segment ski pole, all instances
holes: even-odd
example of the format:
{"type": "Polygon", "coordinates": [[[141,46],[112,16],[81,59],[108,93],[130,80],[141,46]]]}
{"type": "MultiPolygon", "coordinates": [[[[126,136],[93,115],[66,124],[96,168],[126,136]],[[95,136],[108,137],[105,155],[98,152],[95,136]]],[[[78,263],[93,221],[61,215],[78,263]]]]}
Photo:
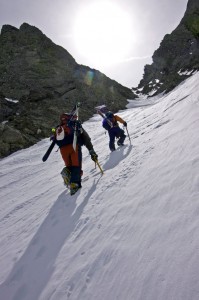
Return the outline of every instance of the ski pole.
{"type": "Polygon", "coordinates": [[[128,137],[131,144],[131,141],[127,127],[125,127],[127,132],[128,137]]]}

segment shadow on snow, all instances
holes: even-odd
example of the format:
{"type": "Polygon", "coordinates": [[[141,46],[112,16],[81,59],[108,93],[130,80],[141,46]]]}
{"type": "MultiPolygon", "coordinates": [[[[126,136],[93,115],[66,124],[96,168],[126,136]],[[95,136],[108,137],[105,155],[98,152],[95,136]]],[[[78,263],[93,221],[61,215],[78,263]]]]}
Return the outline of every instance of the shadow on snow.
{"type": "Polygon", "coordinates": [[[21,300],[26,299],[33,300],[38,299],[49,280],[54,270],[54,264],[63,246],[75,228],[89,199],[96,189],[97,184],[99,180],[95,180],[83,201],[77,208],[76,205],[76,200],[80,192],[68,199],[67,198],[66,191],[62,192],[52,207],[46,218],[31,241],[25,252],[13,268],[8,277],[0,287],[0,299],[13,300],[21,300]]]}

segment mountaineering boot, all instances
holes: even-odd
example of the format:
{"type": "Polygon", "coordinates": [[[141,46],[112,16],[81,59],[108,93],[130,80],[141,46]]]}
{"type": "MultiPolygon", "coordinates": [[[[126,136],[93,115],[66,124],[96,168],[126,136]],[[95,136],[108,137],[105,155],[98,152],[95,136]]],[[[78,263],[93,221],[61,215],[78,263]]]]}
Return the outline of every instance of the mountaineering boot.
{"type": "Polygon", "coordinates": [[[70,194],[73,195],[77,192],[80,187],[78,183],[71,183],[70,186],[70,194]]]}
{"type": "Polygon", "coordinates": [[[118,141],[117,144],[119,146],[124,146],[124,143],[118,141]]]}
{"type": "Polygon", "coordinates": [[[70,183],[71,174],[70,170],[66,167],[65,166],[61,172],[62,177],[64,181],[64,183],[68,188],[70,183]]]}
{"type": "Polygon", "coordinates": [[[119,138],[118,142],[117,140],[117,145],[119,146],[123,145],[122,146],[124,145],[124,141],[126,136],[124,137],[119,138]]]}
{"type": "Polygon", "coordinates": [[[116,150],[116,149],[114,144],[109,146],[110,148],[111,153],[112,152],[116,150]]]}
{"type": "Polygon", "coordinates": [[[117,142],[118,147],[119,146],[123,146],[124,145],[124,141],[126,137],[126,135],[125,135],[123,130],[122,129],[121,134],[117,142]]]}

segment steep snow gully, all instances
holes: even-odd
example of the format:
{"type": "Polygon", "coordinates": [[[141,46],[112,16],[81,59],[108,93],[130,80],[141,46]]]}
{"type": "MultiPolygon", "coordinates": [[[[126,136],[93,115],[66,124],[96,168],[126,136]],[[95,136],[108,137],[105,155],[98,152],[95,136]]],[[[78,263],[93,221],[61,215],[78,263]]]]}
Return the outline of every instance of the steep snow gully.
{"type": "Polygon", "coordinates": [[[101,125],[101,116],[95,115],[83,125],[91,136],[94,147],[99,156],[99,162],[105,172],[103,176],[90,158],[87,149],[83,147],[83,176],[82,189],[71,197],[63,184],[60,174],[63,164],[59,151],[55,148],[47,161],[43,163],[41,159],[50,143],[48,138],[27,149],[19,151],[0,161],[0,300],[7,300],[165,300],[199,300],[199,277],[199,178],[199,73],[196,73],[168,94],[148,99],[142,98],[129,102],[127,109],[117,113],[127,122],[131,143],[126,137],[125,146],[110,154],[108,147],[108,138],[101,125]]]}

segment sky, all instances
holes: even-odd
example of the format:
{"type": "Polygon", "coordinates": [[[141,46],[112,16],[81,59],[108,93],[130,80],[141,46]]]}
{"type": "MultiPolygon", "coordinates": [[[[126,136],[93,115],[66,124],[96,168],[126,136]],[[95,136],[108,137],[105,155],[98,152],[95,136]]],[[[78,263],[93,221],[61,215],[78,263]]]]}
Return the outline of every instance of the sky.
{"type": "Polygon", "coordinates": [[[188,0],[124,0],[58,0],[54,1],[46,0],[0,0],[0,28],[5,24],[9,24],[19,28],[21,24],[25,22],[38,28],[55,43],[62,46],[73,56],[77,63],[96,69],[127,87],[137,87],[144,73],[144,65],[152,63],[152,56],[154,52],[159,46],[165,35],[170,33],[177,27],[185,12],[188,0]]]}
{"type": "Polygon", "coordinates": [[[129,101],[128,109],[117,112],[127,123],[130,140],[126,138],[125,145],[110,153],[108,146],[108,137],[101,126],[102,120],[98,114],[82,124],[90,135],[95,149],[99,156],[99,162],[104,171],[103,176],[89,156],[87,148],[83,147],[83,171],[82,188],[72,197],[63,184],[60,174],[63,165],[60,153],[54,148],[48,160],[43,164],[42,158],[50,143],[50,139],[45,139],[31,147],[17,152],[0,161],[0,300],[15,300],[130,300],[199,300],[198,278],[199,274],[199,145],[199,93],[198,86],[199,72],[182,83],[167,95],[159,95],[148,100],[143,97],[129,101]]]}

